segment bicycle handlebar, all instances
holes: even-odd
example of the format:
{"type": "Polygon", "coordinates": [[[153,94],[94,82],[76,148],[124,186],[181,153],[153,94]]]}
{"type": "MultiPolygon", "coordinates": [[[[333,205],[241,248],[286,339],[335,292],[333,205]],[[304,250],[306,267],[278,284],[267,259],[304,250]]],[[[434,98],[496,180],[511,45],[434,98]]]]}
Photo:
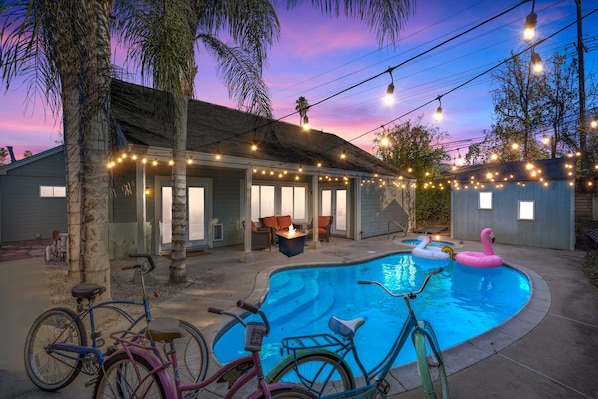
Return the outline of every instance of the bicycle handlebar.
{"type": "MultiPolygon", "coordinates": [[[[268,335],[270,330],[270,325],[264,313],[257,307],[242,300],[238,300],[236,306],[240,308],[248,311],[254,314],[258,314],[261,318],[266,328],[265,335],[268,335]]],[[[207,311],[211,313],[230,316],[238,320],[243,326],[247,326],[245,320],[235,313],[229,312],[219,308],[209,307],[207,311]]]]}
{"type": "Polygon", "coordinates": [[[156,268],[156,266],[152,257],[150,254],[142,253],[132,253],[134,254],[129,254],[129,257],[134,258],[132,257],[138,258],[142,257],[147,259],[150,265],[150,269],[148,270],[143,270],[143,265],[139,264],[128,266],[122,267],[121,270],[126,270],[138,268],[143,272],[141,273],[146,274],[152,271],[156,268]]]}
{"type": "Polygon", "coordinates": [[[427,284],[432,275],[442,272],[445,268],[440,267],[431,271],[426,277],[418,290],[405,293],[396,294],[391,291],[381,283],[376,281],[370,281],[358,280],[357,283],[365,285],[368,284],[372,284],[376,285],[380,287],[390,295],[394,297],[405,297],[414,298],[418,294],[422,292],[427,284]]]}

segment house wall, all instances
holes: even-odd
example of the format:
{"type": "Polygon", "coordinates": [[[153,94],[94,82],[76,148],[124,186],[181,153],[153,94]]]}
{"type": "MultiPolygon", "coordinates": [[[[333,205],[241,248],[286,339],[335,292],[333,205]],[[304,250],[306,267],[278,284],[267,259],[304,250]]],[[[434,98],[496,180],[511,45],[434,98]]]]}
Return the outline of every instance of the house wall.
{"type": "Polygon", "coordinates": [[[53,230],[67,232],[67,206],[65,197],[51,198],[40,198],[40,186],[66,186],[64,155],[61,151],[51,155],[32,162],[25,163],[21,166],[8,170],[6,175],[0,175],[0,216],[1,242],[8,242],[51,238],[53,230]]]}
{"type": "Polygon", "coordinates": [[[505,183],[502,188],[489,187],[477,190],[470,188],[452,189],[452,238],[465,240],[480,241],[480,233],[483,228],[489,227],[493,229],[497,243],[546,248],[573,250],[575,242],[574,231],[575,191],[568,181],[556,181],[552,180],[546,187],[540,182],[529,182],[525,185],[519,185],[515,183],[505,183]],[[535,220],[518,220],[518,204],[520,200],[527,201],[534,201],[535,220]],[[479,210],[479,192],[492,192],[493,205],[491,210],[479,210]]]}
{"type": "MultiPolygon", "coordinates": [[[[389,222],[394,221],[405,227],[410,232],[415,225],[415,189],[408,184],[404,187],[396,186],[392,184],[387,184],[381,187],[377,182],[370,183],[366,182],[360,186],[361,190],[361,197],[362,211],[361,216],[362,238],[389,234],[389,222]]],[[[390,225],[390,233],[396,232],[400,230],[397,226],[392,223],[390,225]]]]}

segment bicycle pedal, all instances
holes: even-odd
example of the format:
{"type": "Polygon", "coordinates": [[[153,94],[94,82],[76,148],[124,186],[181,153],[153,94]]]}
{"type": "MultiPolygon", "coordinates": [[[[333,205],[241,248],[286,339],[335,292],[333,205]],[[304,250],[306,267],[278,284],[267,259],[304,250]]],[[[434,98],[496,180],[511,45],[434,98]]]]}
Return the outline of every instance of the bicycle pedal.
{"type": "Polygon", "coordinates": [[[390,388],[390,384],[385,380],[378,380],[377,383],[377,390],[382,393],[385,394],[386,394],[389,392],[390,388]]]}
{"type": "Polygon", "coordinates": [[[101,347],[105,345],[105,340],[102,338],[100,338],[96,340],[96,347],[100,348],[101,347]]]}
{"type": "Polygon", "coordinates": [[[105,355],[108,356],[114,353],[115,351],[116,353],[117,348],[114,346],[109,346],[106,351],[105,355]]]}

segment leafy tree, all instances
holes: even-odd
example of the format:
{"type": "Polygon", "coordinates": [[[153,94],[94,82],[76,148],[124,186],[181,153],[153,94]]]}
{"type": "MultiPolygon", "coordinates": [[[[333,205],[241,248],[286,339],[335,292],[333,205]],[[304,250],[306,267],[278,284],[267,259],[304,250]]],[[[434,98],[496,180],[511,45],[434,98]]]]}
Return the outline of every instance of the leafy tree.
{"type": "Polygon", "coordinates": [[[33,155],[33,154],[30,150],[26,150],[23,155],[24,158],[27,158],[33,155]]]}
{"type": "Polygon", "coordinates": [[[450,191],[447,186],[442,190],[441,175],[441,164],[451,159],[442,146],[442,141],[448,137],[448,133],[435,126],[422,125],[422,116],[414,121],[407,121],[376,134],[374,141],[377,154],[381,159],[390,164],[408,172],[418,179],[416,194],[416,218],[421,224],[429,221],[446,222],[450,217],[450,191]]]}

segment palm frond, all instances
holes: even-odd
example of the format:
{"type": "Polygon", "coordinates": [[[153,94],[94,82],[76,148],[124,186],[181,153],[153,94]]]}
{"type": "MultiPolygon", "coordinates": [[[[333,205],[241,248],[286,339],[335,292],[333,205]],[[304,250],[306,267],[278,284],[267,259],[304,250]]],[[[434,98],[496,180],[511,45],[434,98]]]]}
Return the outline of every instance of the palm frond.
{"type": "Polygon", "coordinates": [[[203,43],[208,51],[214,56],[217,61],[219,75],[224,81],[228,89],[229,97],[236,99],[239,108],[245,108],[247,111],[266,118],[271,118],[272,114],[268,88],[262,78],[261,70],[257,68],[252,58],[241,48],[228,46],[214,36],[206,35],[200,35],[200,39],[203,43]]]}

